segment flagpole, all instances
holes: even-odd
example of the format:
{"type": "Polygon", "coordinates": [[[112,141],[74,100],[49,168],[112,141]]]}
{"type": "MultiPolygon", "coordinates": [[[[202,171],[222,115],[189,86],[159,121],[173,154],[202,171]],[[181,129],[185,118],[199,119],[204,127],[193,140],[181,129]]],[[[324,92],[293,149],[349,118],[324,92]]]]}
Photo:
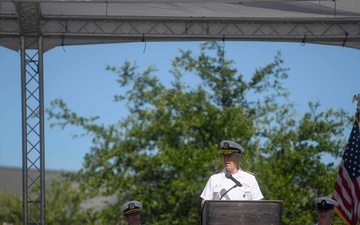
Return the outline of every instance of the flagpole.
{"type": "Polygon", "coordinates": [[[355,103],[353,102],[357,101],[357,110],[360,110],[360,94],[356,95],[354,95],[352,99],[352,103],[355,103]]]}
{"type": "MultiPolygon", "coordinates": [[[[357,108],[355,115],[355,119],[358,124],[359,124],[359,120],[360,108],[360,94],[356,95],[354,95],[352,99],[352,103],[355,103],[353,102],[357,101],[357,106],[356,110],[357,108]]],[[[360,131],[360,125],[359,127],[359,133],[360,131]]]]}

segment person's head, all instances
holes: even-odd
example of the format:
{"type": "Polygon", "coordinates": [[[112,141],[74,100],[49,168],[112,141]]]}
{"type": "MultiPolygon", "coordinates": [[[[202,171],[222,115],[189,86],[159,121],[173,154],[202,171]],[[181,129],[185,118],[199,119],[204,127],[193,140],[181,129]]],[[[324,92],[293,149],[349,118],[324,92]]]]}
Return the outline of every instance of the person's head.
{"type": "Polygon", "coordinates": [[[327,222],[331,220],[331,218],[334,214],[335,213],[334,208],[338,206],[338,202],[330,198],[324,197],[320,197],[315,199],[315,203],[317,208],[318,214],[318,220],[321,221],[327,222]]]}
{"type": "Polygon", "coordinates": [[[143,207],[142,203],[138,201],[129,201],[122,205],[120,212],[124,215],[125,219],[129,225],[139,225],[141,220],[140,215],[140,213],[143,207]]]}
{"type": "Polygon", "coordinates": [[[238,143],[231,141],[225,140],[221,142],[220,143],[220,153],[223,155],[224,163],[226,171],[231,172],[237,172],[238,168],[238,164],[240,160],[241,156],[241,153],[244,152],[244,148],[239,144],[236,144],[238,143]]]}

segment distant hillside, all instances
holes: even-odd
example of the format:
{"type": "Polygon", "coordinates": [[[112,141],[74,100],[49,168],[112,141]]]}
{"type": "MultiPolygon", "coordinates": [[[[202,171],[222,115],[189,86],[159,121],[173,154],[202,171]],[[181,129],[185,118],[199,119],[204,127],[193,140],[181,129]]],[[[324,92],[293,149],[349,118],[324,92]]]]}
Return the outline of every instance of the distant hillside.
{"type": "MultiPolygon", "coordinates": [[[[0,166],[0,190],[5,192],[22,196],[22,168],[14,167],[4,167],[0,166]]],[[[62,171],[49,170],[45,170],[45,183],[51,184],[50,183],[51,179],[55,177],[60,177],[62,171]]],[[[30,170],[28,175],[36,175],[40,172],[30,170]]]]}
{"type": "MultiPolygon", "coordinates": [[[[19,195],[17,196],[22,196],[22,168],[12,167],[4,167],[0,166],[0,191],[4,191],[5,193],[14,194],[19,195]]],[[[90,207],[100,209],[109,204],[114,204],[118,201],[115,195],[113,196],[103,197],[99,197],[88,200],[82,205],[85,209],[90,207]]],[[[45,181],[46,185],[50,185],[51,179],[56,178],[60,178],[63,171],[49,170],[45,170],[45,181]]],[[[40,172],[30,170],[30,175],[36,175],[40,172]]]]}

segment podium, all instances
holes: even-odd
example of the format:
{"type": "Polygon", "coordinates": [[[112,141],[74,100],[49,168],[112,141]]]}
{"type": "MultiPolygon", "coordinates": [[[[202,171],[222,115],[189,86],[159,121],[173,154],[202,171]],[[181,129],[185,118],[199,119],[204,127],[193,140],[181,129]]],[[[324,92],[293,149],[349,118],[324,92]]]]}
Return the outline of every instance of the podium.
{"type": "Polygon", "coordinates": [[[201,225],[281,225],[282,211],[282,201],[278,200],[268,200],[246,201],[230,201],[212,200],[210,201],[205,201],[201,211],[201,225]]]}

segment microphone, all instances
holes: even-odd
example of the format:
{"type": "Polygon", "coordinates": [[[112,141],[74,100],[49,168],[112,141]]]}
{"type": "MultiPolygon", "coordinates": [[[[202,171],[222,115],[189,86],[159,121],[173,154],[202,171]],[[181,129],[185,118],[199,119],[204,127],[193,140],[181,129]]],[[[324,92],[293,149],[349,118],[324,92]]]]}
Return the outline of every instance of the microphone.
{"type": "Polygon", "coordinates": [[[232,180],[236,185],[237,186],[242,187],[242,185],[239,181],[234,178],[230,172],[226,172],[225,175],[225,177],[232,180]]]}
{"type": "Polygon", "coordinates": [[[237,187],[237,184],[235,185],[228,190],[223,194],[221,195],[220,200],[231,190],[232,190],[232,189],[237,187]]]}

